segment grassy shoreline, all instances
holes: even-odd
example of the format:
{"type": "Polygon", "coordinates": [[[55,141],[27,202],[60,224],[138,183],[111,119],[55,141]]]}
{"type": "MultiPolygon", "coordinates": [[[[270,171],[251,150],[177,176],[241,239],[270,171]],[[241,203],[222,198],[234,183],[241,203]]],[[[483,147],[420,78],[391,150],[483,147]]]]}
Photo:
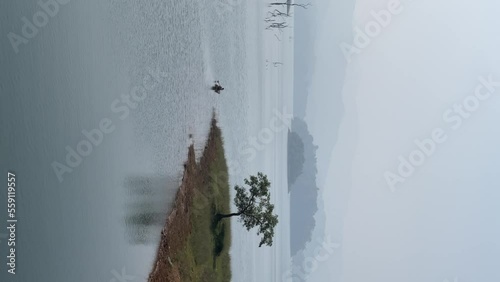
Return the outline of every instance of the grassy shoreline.
{"type": "Polygon", "coordinates": [[[229,219],[217,223],[214,219],[214,214],[230,212],[230,189],[228,181],[228,170],[224,152],[222,135],[215,118],[212,118],[209,135],[199,163],[197,164],[193,145],[189,147],[187,160],[184,166],[184,172],[182,182],[176,196],[176,200],[161,234],[161,239],[155,262],[149,277],[148,281],[231,281],[231,275],[229,250],[231,242],[231,223],[229,219]]]}

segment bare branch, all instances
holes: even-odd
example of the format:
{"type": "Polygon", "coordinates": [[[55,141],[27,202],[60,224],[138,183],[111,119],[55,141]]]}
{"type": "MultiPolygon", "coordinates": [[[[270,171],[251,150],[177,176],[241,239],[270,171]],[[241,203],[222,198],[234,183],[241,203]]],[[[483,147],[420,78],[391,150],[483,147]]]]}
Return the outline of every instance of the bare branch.
{"type": "Polygon", "coordinates": [[[274,22],[276,23],[272,23],[265,29],[277,28],[275,29],[280,29],[288,27],[287,23],[285,22],[274,22]]]}
{"type": "Polygon", "coordinates": [[[312,6],[312,4],[311,3],[303,4],[289,4],[285,2],[272,2],[274,3],[270,3],[269,6],[293,6],[300,7],[306,9],[310,6],[312,6]]]}

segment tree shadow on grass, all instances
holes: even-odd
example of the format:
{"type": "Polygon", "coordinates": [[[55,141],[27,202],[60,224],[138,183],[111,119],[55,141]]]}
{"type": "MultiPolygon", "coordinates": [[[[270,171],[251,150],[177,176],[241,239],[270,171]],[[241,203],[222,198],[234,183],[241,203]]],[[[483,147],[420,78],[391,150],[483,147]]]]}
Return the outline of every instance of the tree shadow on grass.
{"type": "Polygon", "coordinates": [[[211,207],[212,217],[211,232],[212,232],[214,243],[213,241],[214,246],[213,251],[213,268],[216,269],[216,260],[221,254],[224,249],[225,245],[226,229],[226,223],[223,218],[221,221],[217,216],[219,212],[216,207],[214,202],[211,207]]]}

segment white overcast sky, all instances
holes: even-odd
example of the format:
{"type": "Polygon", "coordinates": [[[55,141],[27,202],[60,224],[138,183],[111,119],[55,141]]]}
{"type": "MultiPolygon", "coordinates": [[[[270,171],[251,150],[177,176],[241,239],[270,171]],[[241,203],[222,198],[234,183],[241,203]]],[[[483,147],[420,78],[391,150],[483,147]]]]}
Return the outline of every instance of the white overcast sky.
{"type": "MultiPolygon", "coordinates": [[[[327,216],[326,233],[340,242],[342,248],[310,275],[310,281],[371,282],[441,282],[457,278],[458,282],[500,281],[499,263],[500,213],[500,88],[489,98],[480,102],[478,109],[455,131],[441,117],[446,110],[473,93],[479,82],[478,77],[491,75],[500,82],[500,16],[500,3],[492,0],[456,1],[414,0],[402,1],[403,11],[393,17],[391,23],[345,66],[346,72],[344,88],[342,93],[345,111],[338,134],[338,142],[327,165],[321,164],[319,169],[327,172],[323,192],[327,216]],[[414,140],[428,138],[435,128],[442,128],[448,137],[422,165],[392,193],[384,179],[384,171],[397,171],[399,154],[407,158],[411,151],[417,149],[414,140]]],[[[328,31],[337,13],[332,9],[323,9],[327,15],[318,25],[317,58],[315,73],[306,118],[318,143],[325,142],[322,138],[324,128],[316,125],[328,122],[328,111],[331,106],[320,102],[329,97],[328,73],[333,63],[332,57],[339,49],[330,50],[323,47],[338,48],[328,31]]],[[[353,26],[363,28],[372,18],[369,12],[385,9],[389,0],[357,0],[354,11],[353,26]]]]}

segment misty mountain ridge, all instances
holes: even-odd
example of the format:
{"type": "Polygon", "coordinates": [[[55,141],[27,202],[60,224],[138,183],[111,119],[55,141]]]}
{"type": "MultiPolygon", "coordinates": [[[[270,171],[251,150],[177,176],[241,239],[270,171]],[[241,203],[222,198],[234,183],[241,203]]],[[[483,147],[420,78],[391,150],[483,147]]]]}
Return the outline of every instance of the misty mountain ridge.
{"type": "Polygon", "coordinates": [[[307,242],[311,241],[313,231],[316,226],[315,216],[318,211],[318,195],[319,189],[316,183],[317,168],[316,165],[316,150],[319,148],[313,144],[313,137],[309,132],[306,123],[301,119],[295,117],[292,121],[288,142],[288,155],[290,206],[290,223],[291,235],[290,239],[291,255],[293,256],[305,248],[307,242]]]}

